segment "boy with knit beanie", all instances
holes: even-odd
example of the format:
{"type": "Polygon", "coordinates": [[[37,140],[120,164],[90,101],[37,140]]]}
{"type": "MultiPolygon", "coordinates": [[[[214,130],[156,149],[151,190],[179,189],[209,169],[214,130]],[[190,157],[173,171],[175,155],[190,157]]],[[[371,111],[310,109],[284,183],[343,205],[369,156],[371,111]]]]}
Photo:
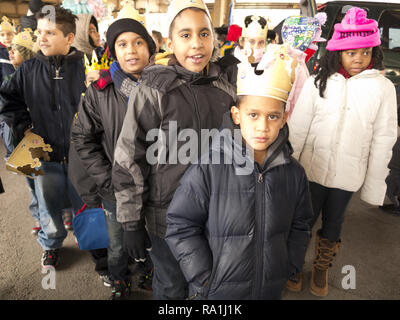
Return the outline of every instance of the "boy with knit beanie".
{"type": "MultiPolygon", "coordinates": [[[[108,269],[112,282],[113,290],[111,300],[124,299],[130,295],[131,287],[131,276],[128,266],[128,254],[124,247],[122,224],[117,221],[117,207],[111,175],[111,170],[114,159],[114,150],[121,130],[125,115],[129,96],[132,90],[138,86],[142,70],[147,66],[151,55],[155,53],[155,43],[142,24],[125,14],[126,18],[118,19],[109,26],[106,36],[107,43],[114,61],[109,70],[101,70],[99,79],[89,86],[80,104],[79,109],[71,130],[71,142],[82,164],[89,175],[96,183],[105,213],[109,239],[108,256],[108,269]]],[[[88,195],[83,192],[79,193],[86,202],[88,195]]],[[[72,169],[71,175],[79,174],[79,172],[72,169]]],[[[79,181],[79,177],[75,176],[73,180],[79,181]]],[[[152,265],[146,271],[151,272],[152,265]]],[[[148,258],[148,263],[152,262],[148,258]]]]}

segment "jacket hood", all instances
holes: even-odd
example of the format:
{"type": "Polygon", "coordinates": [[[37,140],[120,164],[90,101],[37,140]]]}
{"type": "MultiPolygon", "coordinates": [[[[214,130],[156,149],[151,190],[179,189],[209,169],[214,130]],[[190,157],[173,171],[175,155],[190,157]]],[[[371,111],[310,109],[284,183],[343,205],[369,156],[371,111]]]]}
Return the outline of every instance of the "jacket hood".
{"type": "Polygon", "coordinates": [[[74,41],[72,45],[80,51],[81,51],[89,57],[91,57],[92,53],[95,48],[90,44],[89,35],[89,30],[90,22],[93,16],[94,15],[88,14],[77,14],[78,18],[78,20],[76,20],[76,33],[74,41]]]}
{"type": "MultiPolygon", "coordinates": [[[[233,123],[230,111],[224,113],[222,126],[219,139],[214,138],[211,146],[211,150],[223,154],[224,160],[231,160],[234,165],[237,169],[240,167],[244,175],[253,172],[255,160],[252,152],[246,145],[241,134],[240,126],[233,123]],[[247,171],[251,168],[251,172],[247,171]]],[[[276,166],[290,162],[290,156],[293,152],[293,150],[288,139],[289,135],[289,129],[286,123],[280,131],[276,140],[269,146],[267,156],[260,170],[262,173],[276,166]]]]}

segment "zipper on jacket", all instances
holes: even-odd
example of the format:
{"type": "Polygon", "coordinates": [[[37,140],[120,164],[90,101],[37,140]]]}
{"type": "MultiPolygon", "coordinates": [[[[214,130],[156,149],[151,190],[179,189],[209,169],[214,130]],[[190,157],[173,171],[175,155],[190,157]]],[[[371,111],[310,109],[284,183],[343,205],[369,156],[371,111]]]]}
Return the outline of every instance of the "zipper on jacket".
{"type": "Polygon", "coordinates": [[[257,171],[257,182],[255,188],[256,195],[255,226],[254,235],[255,233],[255,273],[253,289],[253,293],[252,295],[253,299],[259,299],[261,295],[261,290],[263,283],[263,277],[262,277],[264,250],[264,237],[265,221],[264,217],[265,197],[265,186],[263,182],[263,174],[259,171],[257,166],[256,173],[257,171]]]}
{"type": "Polygon", "coordinates": [[[198,128],[197,133],[200,140],[199,147],[199,156],[201,153],[201,148],[202,144],[201,137],[201,121],[200,114],[197,102],[197,97],[196,99],[195,91],[192,84],[189,84],[189,86],[191,90],[193,93],[194,100],[194,104],[196,112],[196,114],[198,122],[198,128]]]}
{"type": "MultiPolygon", "coordinates": [[[[64,154],[63,155],[63,161],[65,165],[67,160],[67,158],[66,160],[67,150],[65,140],[65,127],[63,122],[64,118],[62,114],[60,100],[58,100],[58,104],[57,102],[60,118],[60,122],[62,134],[64,154]]],[[[61,77],[59,77],[61,67],[55,67],[56,78],[55,76],[54,80],[59,80],[64,79],[61,77]]],[[[56,90],[57,90],[58,96],[59,97],[61,97],[60,92],[60,85],[55,81],[55,85],[57,89],[53,89],[56,90]]]]}

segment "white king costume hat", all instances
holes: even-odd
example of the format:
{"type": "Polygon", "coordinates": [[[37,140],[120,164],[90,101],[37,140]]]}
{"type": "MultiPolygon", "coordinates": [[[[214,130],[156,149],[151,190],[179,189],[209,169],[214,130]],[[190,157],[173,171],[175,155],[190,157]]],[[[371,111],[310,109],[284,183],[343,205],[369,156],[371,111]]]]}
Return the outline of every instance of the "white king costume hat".
{"type": "Polygon", "coordinates": [[[282,101],[286,103],[295,80],[295,73],[298,62],[296,55],[291,53],[291,49],[283,45],[269,44],[267,49],[256,69],[252,67],[250,63],[246,59],[238,65],[237,88],[237,95],[247,95],[269,97],[282,101]],[[263,71],[261,75],[259,71],[263,71]]]}
{"type": "Polygon", "coordinates": [[[168,26],[170,26],[172,22],[179,13],[183,10],[189,8],[198,8],[204,10],[210,19],[210,21],[212,21],[211,16],[207,7],[203,0],[172,0],[168,8],[167,16],[168,20],[168,26]]]}
{"type": "Polygon", "coordinates": [[[244,25],[243,30],[242,37],[250,38],[262,38],[266,39],[267,37],[268,29],[268,25],[267,23],[263,29],[262,27],[258,21],[261,17],[256,15],[252,15],[254,16],[251,16],[251,23],[247,25],[249,26],[244,25]]]}

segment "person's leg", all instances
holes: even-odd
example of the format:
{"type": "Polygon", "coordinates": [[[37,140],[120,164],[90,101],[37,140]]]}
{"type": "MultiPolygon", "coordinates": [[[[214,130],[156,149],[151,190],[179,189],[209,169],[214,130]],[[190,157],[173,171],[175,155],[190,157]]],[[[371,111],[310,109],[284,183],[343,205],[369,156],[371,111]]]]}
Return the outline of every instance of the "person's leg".
{"type": "Polygon", "coordinates": [[[6,154],[5,158],[6,162],[11,155],[14,149],[13,140],[13,139],[10,127],[3,121],[0,121],[0,135],[2,139],[6,150],[6,154]]]}
{"type": "Polygon", "coordinates": [[[322,229],[318,231],[317,238],[316,255],[312,272],[310,287],[312,293],[318,296],[326,296],[328,293],[328,270],[332,265],[334,257],[339,249],[341,229],[343,224],[345,211],[353,193],[346,191],[332,188],[328,188],[328,192],[326,201],[323,206],[322,211],[322,229]]]}
{"type": "Polygon", "coordinates": [[[44,250],[50,250],[60,248],[67,235],[67,232],[64,227],[62,219],[62,213],[64,192],[66,192],[66,182],[64,170],[61,164],[54,162],[43,162],[42,167],[44,174],[35,178],[35,188],[39,206],[40,223],[42,228],[38,234],[38,241],[44,250]]]}
{"type": "Polygon", "coordinates": [[[123,232],[122,225],[117,221],[116,216],[116,202],[103,201],[103,207],[105,215],[107,227],[107,231],[109,239],[108,254],[108,266],[110,274],[112,280],[119,280],[130,281],[131,275],[128,266],[128,255],[126,251],[123,246],[123,232]]]}
{"type": "Polygon", "coordinates": [[[26,178],[27,185],[30,193],[30,199],[29,212],[30,210],[32,216],[35,221],[34,227],[32,229],[32,233],[33,235],[37,235],[41,228],[40,226],[39,205],[35,189],[35,183],[34,178],[26,178]]]}
{"type": "Polygon", "coordinates": [[[157,236],[149,234],[152,244],[152,249],[150,254],[154,267],[154,273],[152,282],[153,292],[153,299],[158,300],[182,300],[188,298],[188,285],[178,263],[169,248],[165,240],[160,238],[157,236]]]}
{"type": "Polygon", "coordinates": [[[328,194],[328,188],[325,187],[319,184],[313,182],[309,182],[309,188],[310,192],[313,211],[314,215],[312,221],[311,219],[310,227],[311,231],[314,226],[317,220],[326,201],[328,194]]]}
{"type": "Polygon", "coordinates": [[[111,287],[112,285],[112,281],[109,274],[108,267],[108,260],[107,251],[106,247],[101,249],[97,249],[89,251],[92,260],[95,264],[95,271],[100,277],[103,282],[103,285],[107,287],[111,287]]]}
{"type": "Polygon", "coordinates": [[[337,189],[332,188],[329,192],[327,200],[322,209],[322,227],[321,234],[323,238],[327,238],[330,242],[335,242],[339,241],[342,227],[344,220],[345,213],[348,205],[352,197],[353,193],[348,191],[337,189]]]}

